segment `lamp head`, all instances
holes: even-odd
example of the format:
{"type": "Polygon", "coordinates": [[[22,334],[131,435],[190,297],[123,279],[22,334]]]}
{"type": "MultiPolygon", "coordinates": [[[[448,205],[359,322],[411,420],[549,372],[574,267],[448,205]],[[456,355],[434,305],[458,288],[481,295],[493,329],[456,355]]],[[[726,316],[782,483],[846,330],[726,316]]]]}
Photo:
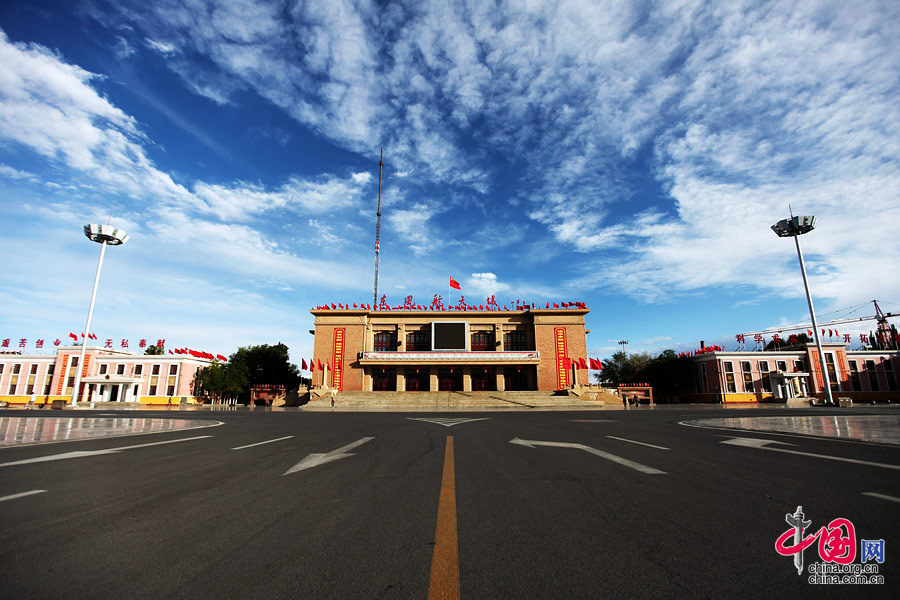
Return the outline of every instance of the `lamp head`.
{"type": "Polygon", "coordinates": [[[114,246],[124,244],[129,237],[127,233],[122,230],[113,227],[109,225],[94,224],[84,225],[84,234],[92,241],[99,243],[105,242],[109,245],[114,246]]]}
{"type": "Polygon", "coordinates": [[[792,237],[807,233],[815,228],[816,224],[816,216],[806,215],[808,216],[794,216],[788,219],[781,220],[770,228],[780,237],[792,237]]]}

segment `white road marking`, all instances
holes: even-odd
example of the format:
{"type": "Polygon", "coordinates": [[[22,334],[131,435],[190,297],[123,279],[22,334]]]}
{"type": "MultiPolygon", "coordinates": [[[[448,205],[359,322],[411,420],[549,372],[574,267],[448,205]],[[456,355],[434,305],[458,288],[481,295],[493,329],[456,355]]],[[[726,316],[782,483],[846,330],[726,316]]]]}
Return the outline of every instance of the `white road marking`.
{"type": "Polygon", "coordinates": [[[581,444],[575,443],[523,440],[515,437],[510,443],[533,448],[536,446],[543,446],[580,449],[600,457],[646,474],[666,474],[665,472],[597,449],[581,444]]]}
{"type": "Polygon", "coordinates": [[[275,439],[265,441],[247,445],[239,447],[232,448],[232,450],[239,450],[271,443],[288,439],[295,437],[291,435],[292,436],[287,436],[275,439]]]}
{"type": "Polygon", "coordinates": [[[900,470],[900,466],[841,457],[799,451],[782,448],[770,447],[768,444],[776,443],[786,445],[791,445],[784,442],[755,438],[733,438],[719,443],[755,448],[785,453],[819,458],[836,461],[877,467],[895,470],[900,470]]]}
{"type": "Polygon", "coordinates": [[[126,450],[176,443],[214,437],[209,435],[164,441],[93,451],[77,451],[39,457],[17,461],[4,463],[0,463],[0,467],[52,461],[117,453],[126,450]]]}
{"type": "Polygon", "coordinates": [[[37,494],[46,492],[48,490],[33,490],[31,491],[25,492],[11,495],[2,497],[0,497],[0,502],[6,501],[29,496],[37,494]]]}
{"type": "Polygon", "coordinates": [[[588,423],[603,423],[616,422],[616,420],[608,419],[572,419],[571,422],[588,423]]]}
{"type": "Polygon", "coordinates": [[[349,451],[374,439],[374,437],[365,437],[327,453],[312,453],[307,456],[290,469],[283,474],[285,476],[289,474],[314,467],[354,455],[353,453],[349,453],[349,451]]]}
{"type": "Polygon", "coordinates": [[[445,418],[438,417],[434,418],[406,418],[409,420],[423,421],[441,425],[448,427],[464,423],[490,419],[488,418],[457,418],[447,417],[445,418]]]}
{"type": "Polygon", "coordinates": [[[663,450],[670,450],[670,448],[660,446],[638,441],[612,436],[607,435],[606,437],[612,439],[640,445],[663,450]]]}
{"type": "Polygon", "coordinates": [[[891,501],[895,502],[900,503],[900,498],[898,498],[883,494],[871,492],[864,492],[861,494],[872,497],[891,501]]]}

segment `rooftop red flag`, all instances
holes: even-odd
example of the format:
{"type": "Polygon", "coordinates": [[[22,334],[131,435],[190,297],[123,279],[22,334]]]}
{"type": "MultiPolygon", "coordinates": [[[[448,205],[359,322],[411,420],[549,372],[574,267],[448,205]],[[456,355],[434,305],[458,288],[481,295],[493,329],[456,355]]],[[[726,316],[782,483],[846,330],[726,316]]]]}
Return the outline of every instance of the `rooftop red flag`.
{"type": "Polygon", "coordinates": [[[459,290],[461,290],[461,287],[459,283],[451,276],[449,278],[449,287],[459,290]]]}
{"type": "Polygon", "coordinates": [[[314,363],[312,359],[311,358],[308,364],[309,365],[309,369],[311,373],[315,371],[315,367],[314,363]]]}
{"type": "Polygon", "coordinates": [[[555,303],[553,303],[553,307],[556,308],[560,308],[559,304],[555,303]]]}
{"type": "Polygon", "coordinates": [[[306,359],[301,359],[301,369],[305,371],[306,370],[308,370],[306,361],[304,360],[306,359]]]}
{"type": "Polygon", "coordinates": [[[599,370],[599,366],[598,365],[599,361],[597,359],[593,358],[589,358],[589,361],[590,369],[595,370],[599,370]]]}
{"type": "Polygon", "coordinates": [[[215,357],[218,359],[223,361],[223,362],[227,361],[227,358],[224,356],[220,354],[219,354],[215,357]]]}

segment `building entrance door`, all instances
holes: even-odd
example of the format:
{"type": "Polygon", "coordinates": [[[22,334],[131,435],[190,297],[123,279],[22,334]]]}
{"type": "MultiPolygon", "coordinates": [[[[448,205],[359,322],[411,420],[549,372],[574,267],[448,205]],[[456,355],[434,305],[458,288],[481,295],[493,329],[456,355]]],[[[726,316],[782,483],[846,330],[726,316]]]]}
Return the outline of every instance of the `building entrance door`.
{"type": "Polygon", "coordinates": [[[525,367],[508,367],[504,369],[505,389],[509,391],[524,391],[528,389],[527,378],[527,372],[525,367]]]}
{"type": "Polygon", "coordinates": [[[429,391],[429,373],[427,368],[422,368],[418,369],[407,369],[405,373],[406,387],[406,391],[429,391]]]}
{"type": "Polygon", "coordinates": [[[390,369],[376,368],[373,374],[373,391],[396,391],[396,373],[395,369],[390,369]]]}
{"type": "Polygon", "coordinates": [[[113,385],[110,392],[109,401],[112,402],[118,401],[118,398],[119,386],[115,385],[113,385]]]}
{"type": "Polygon", "coordinates": [[[471,374],[472,378],[472,387],[473,391],[494,391],[496,386],[496,376],[493,368],[474,367],[471,374]]]}
{"type": "Polygon", "coordinates": [[[462,368],[443,368],[438,370],[438,387],[439,391],[462,391],[462,368]]]}

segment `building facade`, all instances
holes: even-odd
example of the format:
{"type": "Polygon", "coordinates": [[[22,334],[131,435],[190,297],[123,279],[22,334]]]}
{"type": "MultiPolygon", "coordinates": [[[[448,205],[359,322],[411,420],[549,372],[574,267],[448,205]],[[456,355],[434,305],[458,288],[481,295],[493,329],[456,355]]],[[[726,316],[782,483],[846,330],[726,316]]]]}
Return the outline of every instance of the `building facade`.
{"type": "MultiPolygon", "coordinates": [[[[783,402],[796,397],[826,398],[818,351],[813,343],[803,348],[777,351],[762,351],[708,352],[693,357],[692,374],[692,393],[681,398],[686,401],[701,402],[783,402]]],[[[900,353],[892,350],[849,350],[844,343],[824,343],[823,350],[833,397],[847,397],[857,402],[899,402],[898,373],[900,369],[900,353]]]]}
{"type": "Polygon", "coordinates": [[[314,386],[345,391],[478,391],[557,390],[588,382],[588,370],[573,370],[566,358],[577,359],[587,357],[585,321],[586,308],[462,311],[419,310],[315,309],[314,349],[312,381],[314,386]]]}
{"type": "MultiPolygon", "coordinates": [[[[161,404],[193,402],[194,377],[198,369],[211,364],[211,360],[183,355],[146,355],[88,346],[81,372],[81,389],[78,401],[137,402],[148,404],[161,404]]],[[[55,355],[0,354],[0,399],[13,404],[26,404],[34,394],[37,404],[49,403],[55,400],[70,400],[79,364],[81,346],[59,346],[55,355]]]]}

